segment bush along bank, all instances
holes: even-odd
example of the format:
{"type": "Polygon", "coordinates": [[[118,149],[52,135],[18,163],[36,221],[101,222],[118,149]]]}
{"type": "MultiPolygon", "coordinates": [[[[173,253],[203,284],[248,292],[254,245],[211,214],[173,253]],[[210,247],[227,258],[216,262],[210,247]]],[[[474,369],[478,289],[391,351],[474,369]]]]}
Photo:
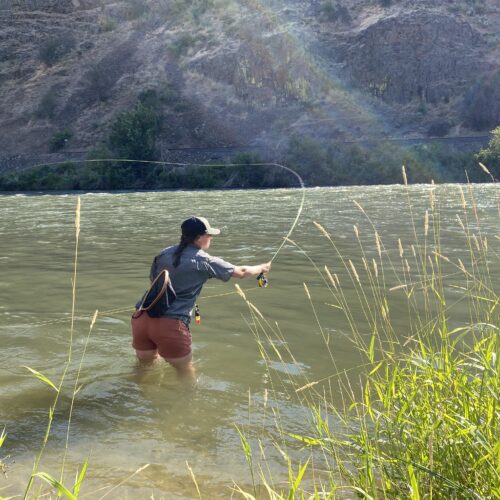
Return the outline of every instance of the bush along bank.
{"type": "MultiPolygon", "coordinates": [[[[108,142],[103,146],[89,152],[87,161],[40,166],[20,172],[0,176],[0,191],[59,190],[184,189],[265,188],[297,186],[294,178],[269,165],[254,165],[265,162],[255,153],[242,153],[225,162],[226,166],[218,164],[210,165],[175,166],[160,163],[155,152],[155,142],[161,126],[161,117],[140,101],[133,110],[119,115],[112,126],[108,142]],[[111,158],[131,158],[126,162],[115,161],[111,158]]],[[[484,182],[500,178],[500,126],[493,131],[489,146],[477,152],[459,152],[442,144],[418,145],[408,148],[402,148],[391,143],[383,143],[370,149],[354,144],[335,144],[327,147],[307,137],[293,137],[280,162],[297,172],[308,186],[372,185],[395,183],[402,165],[406,166],[410,182],[416,183],[441,182],[484,182]],[[487,170],[478,168],[480,162],[487,170]]]]}

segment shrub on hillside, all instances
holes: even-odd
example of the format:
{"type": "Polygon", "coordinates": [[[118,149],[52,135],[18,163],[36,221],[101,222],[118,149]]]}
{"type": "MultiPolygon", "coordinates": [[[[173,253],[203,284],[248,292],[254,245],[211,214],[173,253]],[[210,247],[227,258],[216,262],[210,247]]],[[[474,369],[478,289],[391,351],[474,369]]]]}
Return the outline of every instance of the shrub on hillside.
{"type": "Polygon", "coordinates": [[[140,160],[152,160],[155,156],[155,151],[156,139],[160,129],[160,115],[153,109],[139,102],[133,110],[119,114],[111,126],[111,130],[109,138],[109,145],[112,151],[121,158],[140,160]]]}
{"type": "Polygon", "coordinates": [[[348,8],[341,3],[337,0],[323,0],[319,7],[320,17],[324,20],[334,22],[339,20],[345,23],[351,22],[351,17],[348,8]]]}
{"type": "Polygon", "coordinates": [[[71,132],[67,130],[63,130],[55,133],[51,138],[49,142],[49,148],[50,152],[56,152],[64,148],[66,144],[72,136],[71,132]]]}
{"type": "Polygon", "coordinates": [[[134,20],[139,18],[143,16],[149,9],[149,7],[145,0],[127,0],[126,5],[126,15],[128,20],[134,20]]]}
{"type": "Polygon", "coordinates": [[[442,137],[447,135],[452,127],[451,123],[446,120],[439,120],[430,124],[427,130],[427,135],[431,137],[442,137]]]}
{"type": "Polygon", "coordinates": [[[55,112],[57,105],[57,99],[55,94],[51,89],[45,94],[43,95],[35,112],[35,117],[43,119],[51,119],[55,116],[55,112]]]}
{"type": "Polygon", "coordinates": [[[500,69],[495,72],[485,76],[472,87],[469,90],[464,97],[463,116],[466,125],[474,129],[479,130],[491,129],[500,123],[500,69]]]}
{"type": "Polygon", "coordinates": [[[69,34],[63,34],[56,37],[50,38],[43,42],[39,48],[38,55],[39,60],[48,66],[52,66],[75,48],[76,42],[74,36],[68,33],[69,34]]]}

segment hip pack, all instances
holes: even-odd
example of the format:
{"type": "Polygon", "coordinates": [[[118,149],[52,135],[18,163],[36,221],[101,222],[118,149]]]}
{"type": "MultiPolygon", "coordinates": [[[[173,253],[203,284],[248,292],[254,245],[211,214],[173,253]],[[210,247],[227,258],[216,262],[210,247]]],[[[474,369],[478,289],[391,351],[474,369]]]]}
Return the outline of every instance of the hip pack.
{"type": "Polygon", "coordinates": [[[142,298],[134,316],[135,317],[140,316],[145,311],[151,317],[156,318],[164,316],[175,299],[176,295],[169,278],[169,274],[167,270],[163,270],[154,279],[150,287],[145,293],[142,298]]]}

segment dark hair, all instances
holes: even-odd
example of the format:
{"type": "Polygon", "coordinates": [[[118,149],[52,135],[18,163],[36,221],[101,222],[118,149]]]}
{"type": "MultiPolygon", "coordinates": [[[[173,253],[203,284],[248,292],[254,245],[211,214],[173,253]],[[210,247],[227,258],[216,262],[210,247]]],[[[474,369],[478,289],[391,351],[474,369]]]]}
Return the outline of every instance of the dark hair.
{"type": "Polygon", "coordinates": [[[184,250],[188,245],[193,243],[197,239],[199,235],[194,236],[190,235],[189,236],[185,235],[182,235],[178,246],[173,255],[174,258],[173,265],[175,268],[179,266],[181,255],[184,250]]]}

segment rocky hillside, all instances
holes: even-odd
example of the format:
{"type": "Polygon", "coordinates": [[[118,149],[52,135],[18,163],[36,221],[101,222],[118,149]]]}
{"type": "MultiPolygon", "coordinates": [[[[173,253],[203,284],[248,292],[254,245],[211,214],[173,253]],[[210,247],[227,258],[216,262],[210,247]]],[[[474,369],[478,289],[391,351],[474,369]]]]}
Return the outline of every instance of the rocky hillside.
{"type": "Polygon", "coordinates": [[[67,133],[65,147],[69,150],[87,150],[106,142],[117,114],[132,109],[140,99],[149,101],[162,118],[161,131],[156,142],[158,153],[172,147],[212,147],[247,144],[275,146],[284,145],[293,134],[307,135],[324,142],[359,140],[388,137],[415,137],[474,134],[488,131],[500,122],[500,6],[496,0],[427,1],[387,0],[0,0],[0,155],[47,152],[54,134],[67,133]]]}

